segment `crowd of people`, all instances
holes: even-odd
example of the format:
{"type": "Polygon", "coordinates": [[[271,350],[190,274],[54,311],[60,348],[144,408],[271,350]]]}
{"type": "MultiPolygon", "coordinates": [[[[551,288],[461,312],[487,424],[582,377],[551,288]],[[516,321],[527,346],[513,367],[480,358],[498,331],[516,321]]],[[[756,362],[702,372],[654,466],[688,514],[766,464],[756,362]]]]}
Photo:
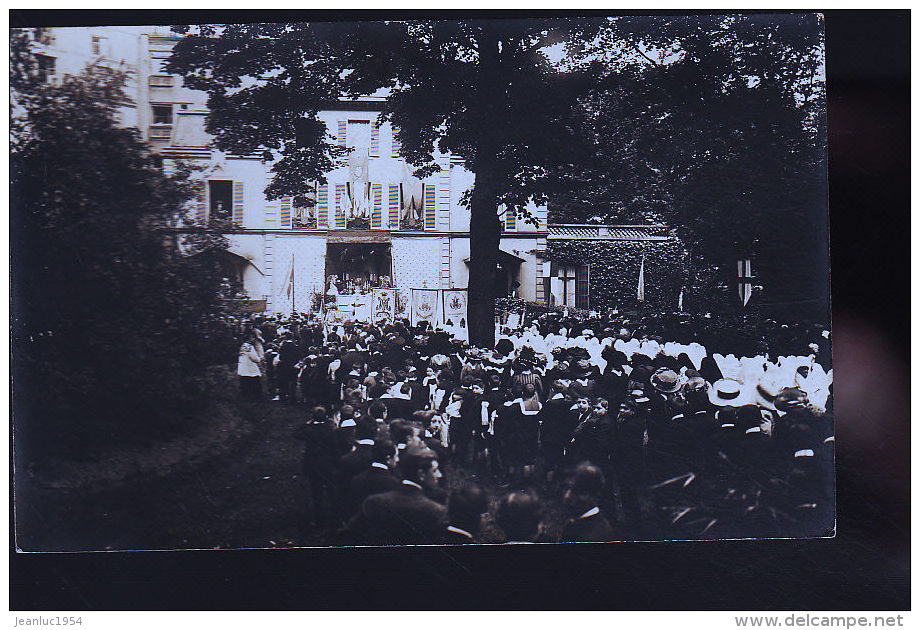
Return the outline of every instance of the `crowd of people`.
{"type": "Polygon", "coordinates": [[[446,331],[402,321],[367,324],[349,322],[330,330],[317,319],[296,317],[252,322],[240,350],[238,370],[243,398],[299,406],[305,419],[292,436],[304,442],[302,469],[309,526],[329,533],[331,544],[438,544],[819,536],[833,529],[833,471],[832,372],[828,366],[829,332],[811,328],[788,335],[789,354],[724,355],[707,349],[688,315],[637,320],[610,315],[579,319],[551,312],[519,330],[502,329],[493,348],[472,347],[446,331]],[[551,511],[559,526],[545,527],[551,511]]]}

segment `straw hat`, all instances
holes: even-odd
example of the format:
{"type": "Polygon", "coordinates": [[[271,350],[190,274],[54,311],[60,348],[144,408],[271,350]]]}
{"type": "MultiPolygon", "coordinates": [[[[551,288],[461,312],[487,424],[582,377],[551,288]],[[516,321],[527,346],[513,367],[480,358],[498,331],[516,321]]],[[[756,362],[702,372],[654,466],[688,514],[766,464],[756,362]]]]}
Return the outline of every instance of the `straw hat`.
{"type": "Polygon", "coordinates": [[[719,406],[740,407],[754,402],[750,392],[743,387],[741,383],[733,379],[722,379],[715,382],[709,392],[709,398],[713,405],[719,406]]]}

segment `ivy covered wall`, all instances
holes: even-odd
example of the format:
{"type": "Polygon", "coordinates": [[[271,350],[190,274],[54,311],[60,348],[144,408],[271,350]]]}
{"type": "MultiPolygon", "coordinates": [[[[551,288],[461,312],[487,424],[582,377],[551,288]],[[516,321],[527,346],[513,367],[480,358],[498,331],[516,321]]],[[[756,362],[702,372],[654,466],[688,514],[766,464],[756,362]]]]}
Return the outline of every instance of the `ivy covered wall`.
{"type": "Polygon", "coordinates": [[[664,241],[550,240],[547,244],[546,258],[560,264],[573,265],[590,264],[590,302],[593,309],[615,308],[627,310],[648,308],[669,311],[677,311],[680,290],[684,289],[683,310],[689,312],[722,312],[736,308],[730,299],[733,289],[714,268],[692,259],[685,244],[676,236],[664,241]],[[637,286],[643,252],[645,256],[645,304],[637,302],[637,286]]]}

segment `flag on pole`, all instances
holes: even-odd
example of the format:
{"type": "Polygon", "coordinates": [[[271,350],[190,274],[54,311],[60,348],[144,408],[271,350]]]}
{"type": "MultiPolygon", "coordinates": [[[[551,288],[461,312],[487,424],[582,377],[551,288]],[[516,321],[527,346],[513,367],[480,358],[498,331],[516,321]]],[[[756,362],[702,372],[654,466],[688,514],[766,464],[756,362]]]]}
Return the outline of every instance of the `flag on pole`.
{"type": "Polygon", "coordinates": [[[683,312],[683,303],[684,291],[683,287],[682,287],[679,294],[678,301],[678,310],[679,312],[683,312]]]}
{"type": "Polygon", "coordinates": [[[293,295],[294,271],[294,256],[292,252],[290,268],[289,272],[286,275],[284,284],[282,288],[282,293],[289,298],[293,295]]]}
{"type": "Polygon", "coordinates": [[[645,256],[643,252],[640,268],[638,281],[637,294],[637,300],[644,303],[645,297],[645,289],[644,264],[645,256]]]}

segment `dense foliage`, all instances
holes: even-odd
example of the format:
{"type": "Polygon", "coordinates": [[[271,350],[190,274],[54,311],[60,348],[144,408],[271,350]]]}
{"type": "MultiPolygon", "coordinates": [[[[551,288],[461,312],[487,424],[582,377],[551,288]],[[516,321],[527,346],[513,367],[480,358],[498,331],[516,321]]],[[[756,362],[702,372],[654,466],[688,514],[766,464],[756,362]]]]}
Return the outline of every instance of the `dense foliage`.
{"type": "Polygon", "coordinates": [[[594,221],[615,223],[664,222],[676,228],[696,260],[725,269],[740,257],[754,257],[756,282],[765,288],[759,301],[818,316],[828,314],[826,140],[822,24],[819,15],[798,15],[645,17],[612,19],[598,38],[574,45],[572,59],[588,56],[603,59],[604,74],[589,97],[582,100],[586,115],[583,133],[597,138],[597,151],[564,177],[567,190],[555,197],[551,219],[560,222],[594,221]]]}
{"type": "Polygon", "coordinates": [[[25,34],[11,33],[15,60],[11,164],[12,338],[17,447],[24,447],[34,439],[43,440],[45,454],[60,449],[80,452],[90,446],[170,431],[194,412],[204,397],[197,394],[195,376],[204,364],[233,357],[215,355],[226,346],[228,331],[221,323],[221,287],[228,286],[217,254],[225,244],[224,238],[202,232],[185,239],[181,253],[171,229],[186,210],[191,191],[184,171],[168,177],[154,166],[148,149],[139,139],[136,131],[118,126],[119,108],[126,103],[122,75],[103,67],[91,67],[79,76],[64,76],[57,85],[42,84],[31,61],[25,34]]]}
{"type": "Polygon", "coordinates": [[[725,312],[737,309],[737,294],[730,291],[734,289],[710,268],[694,268],[690,263],[688,250],[680,239],[674,238],[664,241],[637,242],[633,241],[550,241],[547,251],[547,257],[562,264],[577,265],[590,264],[590,307],[601,310],[612,308],[619,310],[648,309],[665,312],[678,310],[679,295],[683,289],[683,311],[701,313],[714,311],[725,312]],[[637,300],[638,278],[644,257],[644,303],[637,300]]]}

